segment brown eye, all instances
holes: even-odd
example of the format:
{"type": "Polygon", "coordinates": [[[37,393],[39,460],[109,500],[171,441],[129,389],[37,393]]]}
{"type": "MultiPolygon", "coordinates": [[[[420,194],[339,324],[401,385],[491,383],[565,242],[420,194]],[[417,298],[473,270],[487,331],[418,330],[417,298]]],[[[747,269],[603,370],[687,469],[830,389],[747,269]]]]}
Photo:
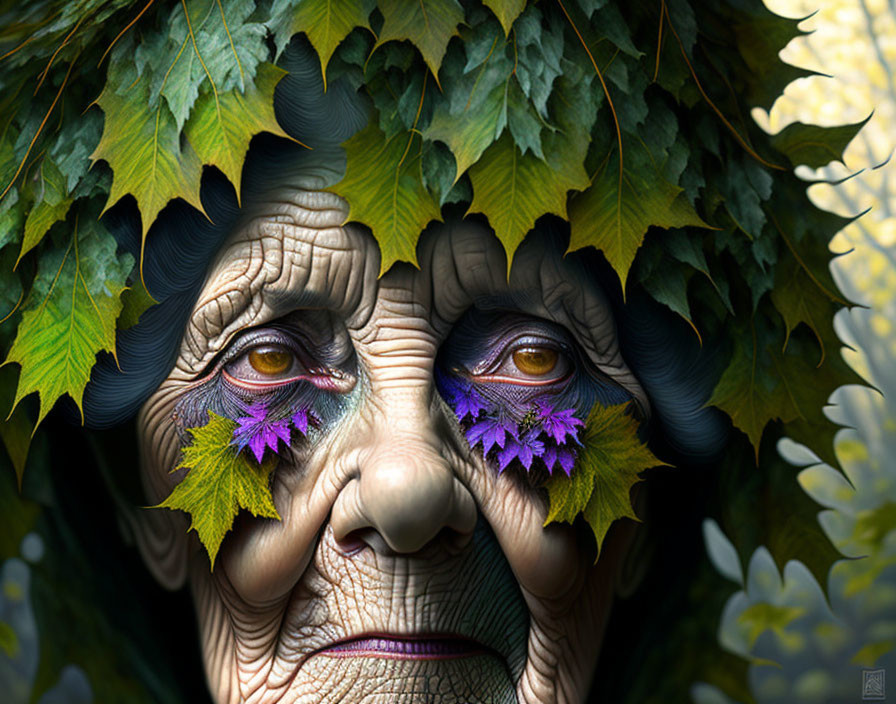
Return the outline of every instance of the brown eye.
{"type": "Polygon", "coordinates": [[[273,376],[285,373],[291,368],[293,361],[293,354],[285,349],[277,347],[264,347],[266,348],[254,349],[248,353],[248,359],[249,363],[254,370],[260,374],[273,376]]]}
{"type": "Polygon", "coordinates": [[[557,364],[559,355],[556,350],[546,347],[526,347],[515,351],[512,356],[513,362],[519,371],[530,376],[543,376],[553,371],[557,364]]]}

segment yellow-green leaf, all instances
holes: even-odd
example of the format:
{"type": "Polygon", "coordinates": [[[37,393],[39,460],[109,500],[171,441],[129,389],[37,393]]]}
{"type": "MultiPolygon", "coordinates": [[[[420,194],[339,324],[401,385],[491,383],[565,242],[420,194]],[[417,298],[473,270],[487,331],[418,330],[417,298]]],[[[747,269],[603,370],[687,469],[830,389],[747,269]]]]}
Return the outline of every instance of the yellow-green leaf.
{"type": "Polygon", "coordinates": [[[114,173],[107,206],[111,207],[123,196],[131,194],[135,197],[141,214],[143,239],[161,210],[174,198],[182,198],[202,212],[199,192],[201,173],[201,163],[189,143],[182,148],[179,133],[173,116],[164,101],[158,100],[155,108],[149,107],[148,79],[143,78],[131,87],[116,86],[115,77],[111,76],[97,102],[105,113],[105,120],[102,137],[91,159],[105,159],[114,173]]]}
{"type": "Polygon", "coordinates": [[[326,71],[330,58],[341,41],[356,27],[370,28],[368,18],[376,3],[370,0],[302,0],[295,11],[291,25],[291,34],[305,32],[320,58],[324,84],[326,89],[326,71]]]}
{"type": "Polygon", "coordinates": [[[48,158],[44,158],[41,162],[37,177],[37,182],[34,188],[35,196],[35,202],[27,216],[25,223],[23,240],[17,262],[29,251],[40,242],[43,237],[53,224],[64,218],[73,201],[68,192],[65,178],[56,165],[48,158]]]}
{"type": "Polygon", "coordinates": [[[373,122],[344,143],[347,160],[345,176],[340,183],[330,189],[348,200],[350,208],[347,220],[358,221],[370,227],[379,244],[381,255],[381,274],[388,270],[396,260],[408,261],[416,265],[416,245],[419,234],[431,220],[441,219],[440,211],[424,185],[420,160],[421,139],[418,134],[402,132],[387,140],[377,125],[373,122]]]}
{"type": "Polygon", "coordinates": [[[273,95],[275,87],[286,72],[268,63],[258,65],[255,82],[248,85],[244,94],[237,88],[222,94],[207,92],[198,99],[184,129],[185,134],[202,163],[218,167],[235,187],[238,201],[240,197],[242,167],[252,136],[264,131],[289,138],[279,125],[274,114],[273,95]]]}
{"type": "Polygon", "coordinates": [[[549,494],[549,511],[545,523],[562,522],[572,523],[581,512],[593,531],[599,552],[604,538],[611,524],[617,519],[626,516],[638,521],[631,504],[630,490],[640,480],[639,473],[649,468],[662,465],[637,436],[638,424],[627,412],[627,405],[605,407],[597,403],[589,414],[581,439],[583,446],[570,476],[555,475],[546,483],[549,494]]]}
{"type": "Polygon", "coordinates": [[[379,0],[378,6],[385,19],[378,38],[377,47],[388,41],[395,40],[409,40],[418,48],[437,81],[439,69],[450,39],[457,34],[457,26],[464,18],[464,10],[456,0],[419,0],[415,3],[404,0],[379,0]]]}
{"type": "Polygon", "coordinates": [[[208,410],[209,422],[202,427],[187,429],[193,439],[193,443],[183,449],[182,461],[173,471],[188,469],[186,476],[158,507],[185,511],[191,515],[191,528],[195,530],[208,553],[212,569],[224,535],[230,530],[239,511],[244,508],[257,517],[280,518],[272,499],[269,481],[275,462],[255,463],[244,453],[239,453],[231,443],[236,423],[208,410]]]}
{"type": "Polygon", "coordinates": [[[566,219],[567,213],[566,202],[568,190],[585,188],[589,182],[583,165],[584,153],[556,162],[562,167],[557,169],[530,153],[522,154],[509,133],[505,131],[501,138],[486,150],[478,162],[469,169],[474,193],[470,211],[484,213],[508,254],[508,270],[515,251],[537,219],[550,212],[566,219]]]}
{"type": "Polygon", "coordinates": [[[122,299],[123,308],[117,322],[117,326],[119,330],[125,330],[137,324],[142,314],[158,302],[151,296],[142,279],[138,279],[122,293],[122,299]]]}
{"type": "Polygon", "coordinates": [[[483,4],[491,9],[492,11],[500,21],[506,35],[509,35],[513,23],[526,7],[526,0],[483,0],[483,4]]]}
{"type": "MultiPolygon", "coordinates": [[[[589,246],[600,249],[619,276],[624,288],[630,267],[649,227],[654,226],[669,228],[692,226],[707,226],[694,210],[680,188],[665,179],[649,158],[636,153],[644,147],[638,144],[625,152],[622,172],[619,168],[618,150],[610,152],[601,164],[588,189],[570,200],[569,217],[571,228],[570,251],[589,246]]],[[[633,136],[627,141],[636,141],[633,136]]]]}
{"type": "Polygon", "coordinates": [[[116,241],[95,220],[86,220],[76,225],[68,249],[50,249],[41,260],[37,276],[6,363],[15,362],[22,366],[13,407],[26,395],[37,391],[40,401],[39,424],[59,397],[67,393],[79,406],[97,354],[101,351],[115,352],[115,322],[122,308],[120,297],[133,262],[129,255],[116,256],[116,241]]]}
{"type": "Polygon", "coordinates": [[[749,607],[739,615],[738,622],[747,628],[746,636],[749,647],[752,648],[759,636],[767,630],[771,630],[780,637],[784,636],[784,629],[807,611],[804,607],[786,606],[780,606],[770,603],[760,602],[749,607]]]}

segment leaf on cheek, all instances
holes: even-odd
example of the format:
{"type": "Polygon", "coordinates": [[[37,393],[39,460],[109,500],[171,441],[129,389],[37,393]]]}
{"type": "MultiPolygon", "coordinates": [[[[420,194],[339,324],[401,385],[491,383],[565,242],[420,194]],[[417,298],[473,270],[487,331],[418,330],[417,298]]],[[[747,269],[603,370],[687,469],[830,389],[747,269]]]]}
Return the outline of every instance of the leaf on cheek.
{"type": "Polygon", "coordinates": [[[642,479],[638,475],[645,469],[663,465],[637,437],[638,422],[626,413],[627,405],[605,407],[597,403],[591,410],[581,437],[582,448],[570,477],[554,476],[547,483],[550,507],[545,525],[555,522],[572,523],[581,512],[595,536],[599,555],[602,542],[610,526],[615,520],[624,516],[638,520],[631,504],[630,495],[631,487],[642,479]]]}
{"type": "Polygon", "coordinates": [[[270,476],[276,464],[275,459],[257,465],[231,444],[236,423],[210,411],[208,425],[187,430],[193,436],[193,443],[183,449],[183,458],[175,470],[188,469],[187,475],[158,507],[184,511],[192,515],[191,528],[196,530],[200,540],[207,550],[212,568],[225,534],[230,530],[239,511],[244,508],[257,517],[281,519],[273,503],[269,484],[270,476]]]}

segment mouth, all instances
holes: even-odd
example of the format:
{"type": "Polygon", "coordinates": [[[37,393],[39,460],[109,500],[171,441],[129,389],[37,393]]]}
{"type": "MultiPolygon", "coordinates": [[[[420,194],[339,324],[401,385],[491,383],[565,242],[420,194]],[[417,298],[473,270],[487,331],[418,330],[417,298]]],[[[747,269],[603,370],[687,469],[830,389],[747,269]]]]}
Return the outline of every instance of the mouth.
{"type": "Polygon", "coordinates": [[[435,634],[418,636],[378,634],[362,636],[338,642],[321,650],[317,654],[335,658],[356,657],[371,657],[404,660],[446,660],[493,654],[491,650],[482,644],[467,638],[451,635],[435,634]]]}

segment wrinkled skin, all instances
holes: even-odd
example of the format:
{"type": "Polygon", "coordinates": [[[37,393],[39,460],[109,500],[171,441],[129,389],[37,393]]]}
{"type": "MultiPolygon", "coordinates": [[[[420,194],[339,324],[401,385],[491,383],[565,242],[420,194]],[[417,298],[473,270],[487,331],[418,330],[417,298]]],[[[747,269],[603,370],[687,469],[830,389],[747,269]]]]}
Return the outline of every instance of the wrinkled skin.
{"type": "Polygon", "coordinates": [[[517,471],[498,472],[468,446],[453,413],[436,391],[433,376],[435,355],[458,319],[478,299],[518,291],[520,313],[565,326],[594,366],[644,404],[643,392],[619,355],[610,311],[600,292],[562,257],[562,243],[532,237],[518,250],[509,284],[503,248],[484,226],[469,222],[437,226],[423,236],[418,252],[420,270],[400,263],[379,279],[379,250],[371,236],[344,223],[346,203],[331,193],[285,189],[246,216],[214,262],[186,329],[175,368],[138,415],[143,481],[150,501],[162,501],[184,475],[175,471],[184,438],[184,401],[220,370],[216,361],[242,332],[287,317],[326,315],[334,354],[355,360],[339,382],[337,411],[302,442],[281,453],[272,491],[282,522],[241,515],[222,546],[214,571],[182,512],[146,511],[138,540],[145,559],[161,582],[173,587],[189,578],[197,609],[207,677],[215,702],[476,702],[573,703],[586,697],[613,594],[613,582],[630,537],[630,525],[619,523],[609,535],[595,566],[593,540],[567,525],[542,526],[547,514],[546,494],[517,471]],[[480,652],[453,659],[402,659],[337,655],[326,647],[365,634],[461,636],[481,644],[480,652]]]}

